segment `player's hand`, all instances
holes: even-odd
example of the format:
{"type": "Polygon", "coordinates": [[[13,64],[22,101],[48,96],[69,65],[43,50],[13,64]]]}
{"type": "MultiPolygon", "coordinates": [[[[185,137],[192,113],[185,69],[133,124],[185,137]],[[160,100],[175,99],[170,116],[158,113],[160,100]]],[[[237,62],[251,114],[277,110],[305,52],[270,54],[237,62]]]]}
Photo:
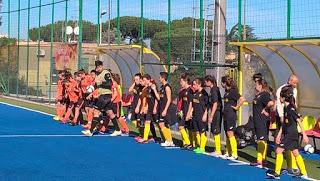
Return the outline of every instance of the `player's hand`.
{"type": "Polygon", "coordinates": [[[151,87],[152,90],[156,91],[156,87],[155,84],[152,84],[151,87]]]}
{"type": "Polygon", "coordinates": [[[90,100],[92,98],[92,94],[90,94],[85,98],[88,100],[90,100]]]}
{"type": "Polygon", "coordinates": [[[305,134],[303,134],[303,142],[305,143],[309,143],[309,139],[307,135],[305,134]]]}
{"type": "Polygon", "coordinates": [[[271,116],[270,115],[264,108],[261,113],[262,114],[266,116],[267,117],[271,116]]]}
{"type": "Polygon", "coordinates": [[[230,107],[237,111],[239,110],[239,107],[235,106],[232,106],[230,107]]]}
{"type": "Polygon", "coordinates": [[[161,113],[162,117],[165,117],[167,114],[167,110],[165,110],[161,113]]]}
{"type": "Polygon", "coordinates": [[[212,123],[213,119],[213,116],[209,115],[208,120],[209,123],[212,123]]]}
{"type": "Polygon", "coordinates": [[[139,112],[139,108],[137,106],[135,109],[135,113],[138,114],[139,112]]]}
{"type": "Polygon", "coordinates": [[[157,110],[155,108],[153,111],[153,114],[156,114],[157,112],[157,110]]]}
{"type": "Polygon", "coordinates": [[[207,122],[207,116],[205,115],[203,115],[202,120],[203,122],[207,122]]]}

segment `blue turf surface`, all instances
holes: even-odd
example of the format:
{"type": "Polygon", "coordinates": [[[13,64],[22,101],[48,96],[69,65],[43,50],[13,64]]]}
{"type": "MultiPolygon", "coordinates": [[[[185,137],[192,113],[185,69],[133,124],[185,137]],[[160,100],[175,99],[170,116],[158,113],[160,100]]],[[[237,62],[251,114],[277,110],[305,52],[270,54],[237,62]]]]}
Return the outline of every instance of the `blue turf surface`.
{"type": "MultiPolygon", "coordinates": [[[[139,145],[130,137],[58,137],[16,137],[8,138],[3,135],[80,135],[81,128],[63,125],[53,121],[51,116],[46,115],[2,104],[0,106],[0,180],[75,180],[79,181],[86,180],[105,180],[109,181],[113,180],[117,181],[122,180],[146,180],[150,181],[155,180],[199,180],[203,181],[208,180],[260,180],[265,178],[265,170],[255,168],[245,165],[231,165],[233,162],[203,155],[197,155],[191,152],[174,149],[165,149],[156,144],[139,145]]],[[[285,180],[290,180],[289,175],[280,177],[285,180]]]]}

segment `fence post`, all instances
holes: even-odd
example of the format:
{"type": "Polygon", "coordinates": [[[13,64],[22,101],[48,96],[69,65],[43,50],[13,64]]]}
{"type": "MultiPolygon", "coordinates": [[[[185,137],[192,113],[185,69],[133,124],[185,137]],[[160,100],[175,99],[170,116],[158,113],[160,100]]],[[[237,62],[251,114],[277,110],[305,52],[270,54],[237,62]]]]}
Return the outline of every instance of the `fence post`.
{"type": "Polygon", "coordinates": [[[66,0],[65,3],[65,13],[64,28],[64,33],[63,31],[64,39],[64,43],[68,43],[66,42],[68,41],[66,32],[68,17],[67,19],[68,15],[68,0],[66,0]]]}
{"type": "Polygon", "coordinates": [[[120,45],[121,40],[120,25],[120,0],[117,0],[117,44],[120,45]]]}
{"type": "Polygon", "coordinates": [[[53,56],[53,50],[54,34],[54,18],[55,4],[54,0],[52,0],[52,8],[51,25],[51,31],[50,36],[51,41],[50,54],[50,69],[49,86],[49,105],[51,102],[51,96],[52,86],[51,88],[52,84],[52,70],[53,66],[52,68],[53,56]]]}
{"type": "Polygon", "coordinates": [[[168,78],[169,82],[171,79],[171,0],[168,0],[168,28],[167,26],[168,35],[167,35],[168,37],[167,42],[168,40],[167,54],[167,58],[168,74],[169,75],[168,78]]]}
{"type": "Polygon", "coordinates": [[[291,37],[291,0],[287,0],[287,39],[290,39],[291,37]]]}
{"type": "Polygon", "coordinates": [[[21,0],[18,0],[18,36],[17,40],[18,38],[17,49],[17,72],[16,76],[17,74],[16,81],[16,95],[18,98],[19,94],[19,59],[20,55],[19,57],[20,51],[20,10],[21,0]]]}
{"type": "Polygon", "coordinates": [[[83,29],[82,31],[83,25],[83,21],[82,17],[83,13],[83,0],[79,0],[79,28],[78,45],[78,69],[79,69],[83,68],[81,67],[82,59],[82,35],[83,29]]]}
{"type": "Polygon", "coordinates": [[[9,73],[10,65],[10,53],[11,35],[10,30],[11,32],[10,25],[11,27],[10,23],[11,25],[10,19],[11,21],[11,11],[10,13],[11,9],[10,10],[11,6],[10,8],[11,3],[10,0],[8,0],[8,49],[7,47],[8,52],[6,53],[8,53],[7,60],[8,65],[7,74],[7,82],[8,90],[7,88],[8,92],[7,93],[9,96],[10,92],[10,71],[9,73]]]}
{"type": "Polygon", "coordinates": [[[39,8],[38,23],[38,43],[37,58],[37,100],[39,97],[39,79],[40,59],[39,52],[40,54],[40,47],[41,31],[40,32],[41,24],[41,14],[42,0],[39,0],[39,8]]]}
{"type": "Polygon", "coordinates": [[[204,74],[204,56],[203,52],[204,46],[204,20],[203,13],[204,9],[203,0],[200,0],[200,75],[203,76],[204,74]]]}
{"type": "Polygon", "coordinates": [[[96,38],[97,48],[100,44],[100,37],[101,39],[100,34],[100,29],[101,31],[100,27],[100,23],[101,19],[100,21],[101,11],[101,5],[100,0],[96,0],[98,1],[97,4],[97,25],[96,38]]]}
{"type": "Polygon", "coordinates": [[[30,27],[30,0],[28,0],[28,13],[27,17],[28,15],[27,26],[27,66],[26,81],[26,97],[28,97],[29,91],[29,62],[30,52],[29,54],[30,46],[29,48],[30,37],[29,33],[30,27]]]}
{"type": "Polygon", "coordinates": [[[140,12],[141,10],[140,25],[140,45],[141,43],[140,51],[140,59],[139,63],[140,73],[144,73],[143,65],[144,53],[144,46],[143,42],[144,36],[144,0],[141,0],[141,8],[140,12]]]}

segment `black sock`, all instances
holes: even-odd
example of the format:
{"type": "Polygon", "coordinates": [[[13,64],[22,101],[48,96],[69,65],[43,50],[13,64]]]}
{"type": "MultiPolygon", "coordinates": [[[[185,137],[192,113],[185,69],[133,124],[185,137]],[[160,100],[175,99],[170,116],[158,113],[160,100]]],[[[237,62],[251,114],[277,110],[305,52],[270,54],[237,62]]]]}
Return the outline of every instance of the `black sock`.
{"type": "Polygon", "coordinates": [[[94,117],[92,121],[92,124],[90,130],[92,133],[96,127],[100,124],[100,118],[98,117],[94,117]]]}
{"type": "Polygon", "coordinates": [[[111,120],[114,126],[115,131],[120,131],[119,125],[118,124],[116,116],[115,118],[114,118],[111,120]]]}
{"type": "Polygon", "coordinates": [[[154,139],[156,140],[157,138],[157,136],[154,124],[152,122],[150,125],[150,130],[154,139]]]}

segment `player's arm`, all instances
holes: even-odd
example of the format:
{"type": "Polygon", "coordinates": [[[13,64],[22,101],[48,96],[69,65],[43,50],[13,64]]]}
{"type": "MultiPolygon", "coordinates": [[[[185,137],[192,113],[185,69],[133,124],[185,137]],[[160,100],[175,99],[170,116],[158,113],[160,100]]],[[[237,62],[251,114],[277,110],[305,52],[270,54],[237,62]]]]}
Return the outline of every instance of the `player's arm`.
{"type": "Polygon", "coordinates": [[[130,94],[134,93],[134,89],[135,83],[133,83],[129,88],[129,93],[132,93],[130,94]]]}
{"type": "Polygon", "coordinates": [[[162,116],[164,116],[168,113],[167,112],[172,100],[171,95],[171,89],[167,86],[165,90],[167,98],[167,100],[164,110],[162,114],[162,116]]]}

